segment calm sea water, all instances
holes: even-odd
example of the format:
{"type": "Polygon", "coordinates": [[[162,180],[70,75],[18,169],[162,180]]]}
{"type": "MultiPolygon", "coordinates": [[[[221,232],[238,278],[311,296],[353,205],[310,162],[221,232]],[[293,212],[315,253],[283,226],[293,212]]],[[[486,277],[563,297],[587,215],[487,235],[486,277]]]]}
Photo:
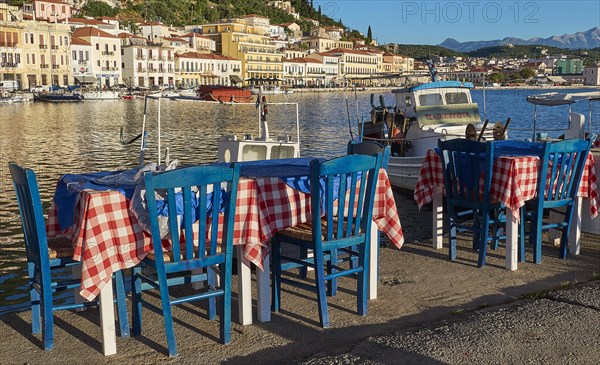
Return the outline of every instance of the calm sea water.
{"type": "MultiPolygon", "coordinates": [[[[46,213],[57,181],[61,174],[123,169],[136,166],[139,158],[139,143],[124,146],[120,143],[119,130],[123,128],[126,141],[141,132],[144,107],[144,100],[94,101],[75,104],[56,104],[34,103],[0,105],[0,313],[27,308],[25,256],[18,210],[7,166],[9,160],[33,169],[37,176],[46,213]]],[[[183,101],[162,100],[161,105],[161,125],[162,147],[169,147],[171,157],[185,164],[216,162],[217,141],[227,134],[258,134],[257,112],[253,105],[225,105],[183,101]]],[[[343,154],[351,137],[350,128],[356,137],[357,120],[370,112],[369,92],[337,92],[333,93],[301,93],[269,97],[270,102],[293,102],[299,104],[301,155],[306,156],[331,157],[343,154]]],[[[505,121],[510,116],[512,128],[529,128],[533,120],[533,106],[525,102],[525,96],[542,92],[538,90],[485,90],[485,116],[492,121],[505,121]]],[[[272,135],[284,133],[295,136],[295,105],[268,105],[269,126],[272,135]]],[[[566,125],[568,107],[538,107],[538,124],[548,129],[566,125]]],[[[156,161],[157,101],[149,101],[148,108],[149,149],[146,155],[146,161],[156,161]]],[[[593,112],[594,132],[600,133],[600,105],[596,104],[593,112]]],[[[473,97],[480,107],[480,114],[484,116],[483,89],[473,91],[473,97]]],[[[511,130],[511,138],[526,138],[531,136],[531,132],[511,130]]],[[[573,110],[588,115],[588,102],[574,105],[573,110]]],[[[392,93],[377,91],[376,95],[384,95],[386,104],[393,105],[392,93]]]]}

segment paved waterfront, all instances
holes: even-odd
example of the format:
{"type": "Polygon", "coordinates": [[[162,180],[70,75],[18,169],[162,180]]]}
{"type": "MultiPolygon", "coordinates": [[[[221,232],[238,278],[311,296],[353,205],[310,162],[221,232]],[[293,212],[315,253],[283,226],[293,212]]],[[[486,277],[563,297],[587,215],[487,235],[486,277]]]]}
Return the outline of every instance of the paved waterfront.
{"type": "MultiPolygon", "coordinates": [[[[55,323],[55,350],[46,353],[40,349],[40,336],[30,334],[30,312],[0,316],[0,364],[129,364],[152,364],[163,363],[186,364],[272,364],[293,363],[322,364],[520,364],[595,364],[600,357],[600,241],[597,236],[583,234],[582,255],[559,260],[557,247],[545,246],[542,265],[525,262],[514,273],[504,269],[504,248],[490,252],[487,267],[476,268],[476,257],[467,239],[459,240],[458,262],[449,262],[446,250],[431,249],[430,212],[417,210],[408,197],[396,196],[407,241],[401,250],[385,246],[381,252],[381,279],[378,299],[369,302],[369,314],[363,318],[355,315],[355,297],[348,291],[354,288],[355,280],[341,279],[339,295],[328,299],[332,327],[326,330],[318,328],[317,306],[312,294],[283,286],[282,314],[274,315],[271,322],[244,326],[234,323],[231,344],[226,347],[218,343],[219,325],[205,319],[205,304],[181,306],[174,311],[175,327],[180,357],[168,359],[162,319],[158,314],[145,309],[142,337],[117,338],[118,355],[102,357],[97,310],[57,313],[55,323]]],[[[237,300],[233,300],[233,320],[237,320],[237,300]]]]}

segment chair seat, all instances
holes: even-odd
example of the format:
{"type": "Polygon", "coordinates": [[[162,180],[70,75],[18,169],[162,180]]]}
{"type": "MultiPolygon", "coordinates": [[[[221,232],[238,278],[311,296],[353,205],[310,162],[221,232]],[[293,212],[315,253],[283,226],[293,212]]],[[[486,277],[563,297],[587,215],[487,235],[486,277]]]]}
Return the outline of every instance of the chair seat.
{"type": "MultiPolygon", "coordinates": [[[[284,236],[295,239],[305,241],[312,241],[312,234],[313,222],[309,221],[304,223],[291,227],[277,233],[284,236]]],[[[321,240],[327,240],[323,233],[327,231],[327,220],[325,216],[321,220],[321,240]]],[[[337,227],[338,218],[334,216],[333,221],[334,225],[333,230],[335,232],[338,226],[337,227]]],[[[343,230],[346,230],[347,226],[347,220],[344,220],[343,230]]],[[[353,225],[352,230],[355,226],[353,225]]]]}
{"type": "Polygon", "coordinates": [[[73,245],[71,241],[65,238],[59,237],[61,238],[56,238],[48,239],[48,255],[50,259],[61,258],[72,258],[74,254],[74,250],[73,245]]]}

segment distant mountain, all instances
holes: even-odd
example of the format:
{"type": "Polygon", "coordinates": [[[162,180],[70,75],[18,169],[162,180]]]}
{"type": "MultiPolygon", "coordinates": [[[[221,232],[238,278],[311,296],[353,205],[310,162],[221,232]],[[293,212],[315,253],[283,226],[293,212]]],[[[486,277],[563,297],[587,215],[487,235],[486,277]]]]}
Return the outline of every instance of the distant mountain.
{"type": "Polygon", "coordinates": [[[600,27],[596,27],[584,32],[579,32],[572,34],[566,34],[559,36],[554,36],[547,38],[534,37],[527,40],[513,37],[508,37],[501,40],[481,41],[474,41],[460,42],[451,38],[447,39],[439,45],[459,52],[470,52],[481,48],[501,46],[509,44],[518,45],[543,45],[561,48],[572,49],[590,49],[600,47],[600,27]]]}

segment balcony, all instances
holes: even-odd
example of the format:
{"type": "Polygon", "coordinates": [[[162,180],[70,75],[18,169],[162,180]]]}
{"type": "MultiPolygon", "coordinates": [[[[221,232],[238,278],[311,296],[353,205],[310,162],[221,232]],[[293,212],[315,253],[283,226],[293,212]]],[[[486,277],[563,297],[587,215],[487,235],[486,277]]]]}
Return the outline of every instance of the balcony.
{"type": "Polygon", "coordinates": [[[40,68],[43,69],[48,69],[49,67],[49,65],[47,64],[40,64],[40,68]]]}
{"type": "Polygon", "coordinates": [[[87,64],[88,62],[88,60],[83,59],[79,59],[81,60],[78,60],[78,64],[87,64]]]}
{"type": "Polygon", "coordinates": [[[143,68],[138,68],[136,71],[139,73],[143,72],[147,72],[147,69],[143,68]]]}
{"type": "Polygon", "coordinates": [[[0,67],[5,68],[15,68],[19,67],[19,65],[18,63],[6,62],[2,62],[1,64],[0,62],[0,67]]]}
{"type": "Polygon", "coordinates": [[[138,55],[136,58],[136,60],[146,60],[146,56],[144,55],[138,55]]]}
{"type": "Polygon", "coordinates": [[[110,56],[114,55],[114,51],[102,51],[102,55],[110,55],[110,56]]]}
{"type": "Polygon", "coordinates": [[[18,42],[0,42],[0,47],[3,47],[14,48],[18,47],[18,42]]]}
{"type": "Polygon", "coordinates": [[[52,45],[51,48],[53,50],[58,50],[59,46],[57,45],[52,45]]]}
{"type": "Polygon", "coordinates": [[[56,70],[60,68],[60,65],[52,65],[52,69],[56,70]]]}
{"type": "Polygon", "coordinates": [[[40,44],[39,47],[39,49],[48,49],[48,46],[44,44],[40,44]]]}

